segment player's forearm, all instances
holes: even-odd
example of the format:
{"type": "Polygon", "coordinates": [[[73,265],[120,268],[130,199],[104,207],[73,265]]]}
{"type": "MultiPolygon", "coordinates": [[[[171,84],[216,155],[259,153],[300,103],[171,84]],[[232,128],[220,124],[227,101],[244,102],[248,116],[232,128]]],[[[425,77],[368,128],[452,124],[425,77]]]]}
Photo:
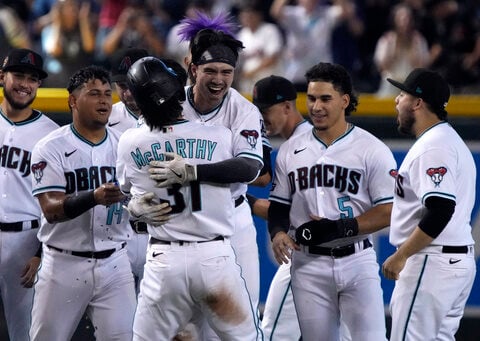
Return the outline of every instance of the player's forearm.
{"type": "Polygon", "coordinates": [[[258,175],[262,165],[259,161],[252,159],[240,157],[236,157],[227,160],[211,164],[205,164],[197,165],[197,180],[201,181],[227,184],[228,183],[244,182],[247,183],[254,181],[258,175]]]}
{"type": "Polygon", "coordinates": [[[403,258],[408,259],[412,255],[417,253],[424,248],[431,244],[434,238],[430,237],[417,226],[413,232],[405,242],[397,249],[396,253],[403,257],[403,258]]]}
{"type": "Polygon", "coordinates": [[[378,205],[374,207],[362,214],[356,217],[358,224],[359,234],[370,234],[378,231],[390,225],[391,212],[393,204],[390,203],[378,205]]]}

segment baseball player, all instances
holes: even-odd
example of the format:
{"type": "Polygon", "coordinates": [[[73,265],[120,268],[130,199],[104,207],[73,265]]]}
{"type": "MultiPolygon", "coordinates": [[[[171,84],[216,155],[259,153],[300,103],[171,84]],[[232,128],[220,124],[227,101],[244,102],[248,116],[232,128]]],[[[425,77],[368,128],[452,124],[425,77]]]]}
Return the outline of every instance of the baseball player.
{"type": "MultiPolygon", "coordinates": [[[[293,84],[288,80],[282,77],[273,75],[260,80],[255,84],[252,97],[254,103],[259,109],[263,116],[268,136],[280,135],[284,140],[312,130],[312,125],[306,121],[296,107],[297,92],[293,84]]],[[[264,308],[262,322],[262,329],[266,340],[287,340],[298,341],[301,336],[296,313],[291,292],[290,261],[280,265],[271,282],[264,308]]],[[[267,220],[269,203],[268,199],[256,198],[248,195],[249,202],[253,205],[253,213],[267,220]]]]}
{"type": "MultiPolygon", "coordinates": [[[[142,282],[134,324],[134,340],[171,340],[198,313],[202,313],[222,340],[257,340],[256,318],[229,239],[234,231],[234,205],[229,184],[214,184],[192,180],[181,186],[177,184],[169,184],[164,188],[156,188],[156,181],[149,178],[149,163],[153,160],[165,160],[174,156],[173,162],[189,161],[190,165],[220,162],[233,156],[236,151],[233,144],[232,132],[223,126],[209,126],[187,121],[181,117],[182,103],[185,99],[184,85],[172,68],[168,68],[162,61],[153,57],[146,57],[133,64],[128,73],[129,87],[144,116],[145,124],[141,128],[127,130],[122,136],[119,143],[117,168],[121,190],[135,196],[141,196],[151,192],[159,202],[168,203],[171,216],[160,226],[149,226],[150,240],[144,278],[142,282]]],[[[182,173],[186,168],[171,170],[183,178],[189,178],[190,174],[182,173]]]]}
{"type": "Polygon", "coordinates": [[[386,278],[396,280],[390,304],[392,319],[391,340],[454,340],[476,273],[474,254],[474,241],[472,237],[470,221],[475,198],[476,167],[471,152],[457,133],[448,123],[446,107],[450,94],[449,86],[438,73],[425,69],[414,69],[402,83],[391,79],[387,80],[402,91],[395,99],[399,131],[416,137],[416,141],[405,156],[396,176],[395,194],[391,220],[390,241],[398,250],[383,263],[382,270],[386,278]]]}
{"type": "MultiPolygon", "coordinates": [[[[199,30],[189,26],[191,32],[196,32],[190,41],[191,62],[188,69],[194,84],[186,87],[186,100],[183,106],[183,114],[186,119],[209,125],[219,125],[229,128],[232,132],[237,151],[232,158],[215,165],[210,165],[206,170],[203,165],[196,167],[196,173],[191,173],[193,179],[218,183],[232,183],[232,194],[235,201],[235,232],[231,239],[238,262],[242,269],[242,275],[246,281],[250,296],[254,305],[252,309],[258,310],[260,286],[258,247],[256,240],[256,232],[250,208],[245,199],[247,184],[255,180],[263,166],[263,137],[261,115],[255,106],[231,87],[239,52],[243,45],[230,34],[218,29],[205,29],[199,30]]],[[[168,170],[172,167],[179,167],[178,163],[153,162],[152,179],[167,183],[184,181],[168,170]]],[[[264,164],[271,164],[268,157],[264,164]]],[[[269,171],[265,169],[263,173],[268,175],[269,171]]],[[[200,20],[206,17],[199,14],[200,20]]],[[[196,19],[191,19],[191,24],[196,19]]]]}
{"type": "Polygon", "coordinates": [[[320,334],[322,340],[339,340],[340,318],[344,321],[353,340],[386,340],[386,332],[382,292],[376,259],[369,234],[385,227],[389,224],[394,183],[395,161],[387,146],[368,132],[347,122],[346,118],[356,107],[357,101],[348,72],[338,64],[320,63],[307,70],[306,77],[308,83],[307,104],[310,118],[314,127],[312,131],[291,138],[280,146],[275,165],[275,175],[269,199],[268,221],[274,255],[278,263],[287,263],[291,257],[291,287],[303,341],[318,340],[320,334]]]}
{"type": "Polygon", "coordinates": [[[96,66],[89,66],[78,71],[71,77],[67,89],[69,93],[68,103],[72,113],[73,123],[55,130],[39,141],[32,152],[32,171],[33,194],[38,198],[43,214],[38,236],[43,245],[42,262],[35,287],[30,334],[31,340],[70,340],[85,310],[92,322],[97,340],[131,340],[133,320],[136,303],[134,281],[125,245],[131,233],[127,211],[122,208],[124,197],[116,183],[116,170],[117,146],[120,132],[106,127],[112,106],[112,92],[108,71],[96,66]]]}
{"type": "Polygon", "coordinates": [[[29,340],[30,313],[32,305],[33,293],[32,287],[40,259],[34,256],[40,245],[36,235],[39,226],[41,212],[37,200],[31,196],[30,163],[32,150],[36,142],[51,131],[58,128],[57,124],[37,110],[30,108],[42,80],[48,76],[43,69],[43,58],[31,49],[12,49],[4,60],[0,74],[0,80],[4,97],[0,107],[0,140],[1,144],[0,163],[0,187],[2,195],[0,197],[0,291],[10,340],[29,340]]]}

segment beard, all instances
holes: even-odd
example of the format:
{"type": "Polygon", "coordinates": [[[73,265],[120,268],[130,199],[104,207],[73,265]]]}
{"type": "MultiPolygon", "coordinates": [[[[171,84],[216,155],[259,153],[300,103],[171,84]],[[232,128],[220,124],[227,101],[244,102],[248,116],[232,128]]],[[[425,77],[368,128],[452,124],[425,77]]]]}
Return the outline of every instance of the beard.
{"type": "Polygon", "coordinates": [[[8,90],[4,89],[4,96],[13,109],[18,110],[22,110],[28,108],[33,102],[35,98],[35,97],[32,98],[26,102],[21,102],[15,101],[8,90]]]}
{"type": "Polygon", "coordinates": [[[403,134],[406,135],[414,135],[414,133],[412,130],[413,126],[415,123],[415,117],[412,110],[404,114],[403,118],[398,117],[398,131],[403,134]]]}

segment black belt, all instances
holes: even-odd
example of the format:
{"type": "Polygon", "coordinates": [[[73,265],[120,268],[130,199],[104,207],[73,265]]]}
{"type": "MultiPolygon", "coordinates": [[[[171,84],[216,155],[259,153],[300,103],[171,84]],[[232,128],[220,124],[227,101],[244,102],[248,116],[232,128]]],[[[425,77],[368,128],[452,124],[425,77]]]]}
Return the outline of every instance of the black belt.
{"type": "Polygon", "coordinates": [[[468,246],[443,246],[442,249],[442,253],[451,254],[456,254],[454,253],[463,254],[467,254],[468,252],[468,246]]]}
{"type": "Polygon", "coordinates": [[[87,258],[102,259],[108,258],[109,257],[115,252],[122,249],[127,245],[124,241],[119,249],[111,249],[100,251],[73,251],[65,250],[49,245],[46,246],[49,247],[49,248],[63,253],[68,254],[75,256],[87,258]]]}
{"type": "Polygon", "coordinates": [[[134,221],[130,220],[130,224],[133,230],[138,234],[144,234],[148,233],[147,224],[144,222],[138,221],[134,221]]]}
{"type": "MultiPolygon", "coordinates": [[[[340,258],[354,254],[356,252],[355,247],[356,242],[348,245],[337,247],[332,248],[316,246],[310,246],[305,250],[308,250],[308,253],[318,255],[323,255],[330,256],[334,258],[340,258]]],[[[363,249],[366,249],[372,247],[372,245],[368,238],[363,241],[363,249]]]]}
{"type": "Polygon", "coordinates": [[[241,205],[245,200],[245,198],[243,195],[239,197],[235,200],[235,207],[237,207],[241,205]]]}
{"type": "Polygon", "coordinates": [[[220,241],[224,240],[224,237],[222,236],[218,236],[215,238],[210,240],[200,241],[170,241],[160,240],[153,237],[150,238],[150,243],[153,244],[168,244],[177,243],[181,246],[183,246],[183,244],[192,243],[202,243],[214,241],[220,241]]]}
{"type": "Polygon", "coordinates": [[[38,220],[33,220],[29,221],[22,222],[6,223],[0,223],[0,231],[9,232],[19,232],[25,230],[37,228],[39,227],[39,223],[38,220]]]}

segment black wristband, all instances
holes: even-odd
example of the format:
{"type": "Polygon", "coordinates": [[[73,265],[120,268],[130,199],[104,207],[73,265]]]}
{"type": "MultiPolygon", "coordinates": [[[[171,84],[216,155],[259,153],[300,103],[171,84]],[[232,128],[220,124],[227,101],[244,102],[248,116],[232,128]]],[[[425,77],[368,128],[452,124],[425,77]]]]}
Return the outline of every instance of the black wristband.
{"type": "Polygon", "coordinates": [[[42,252],[42,244],[40,243],[39,247],[36,252],[35,257],[41,258],[42,252]]]}
{"type": "Polygon", "coordinates": [[[338,237],[342,238],[347,237],[355,236],[358,235],[359,229],[358,225],[358,221],[354,218],[343,218],[345,219],[340,219],[336,221],[338,230],[338,237]]]}
{"type": "Polygon", "coordinates": [[[82,192],[75,196],[70,196],[65,199],[63,205],[65,216],[71,219],[75,218],[97,205],[94,195],[94,191],[92,190],[90,191],[82,192]]]}

